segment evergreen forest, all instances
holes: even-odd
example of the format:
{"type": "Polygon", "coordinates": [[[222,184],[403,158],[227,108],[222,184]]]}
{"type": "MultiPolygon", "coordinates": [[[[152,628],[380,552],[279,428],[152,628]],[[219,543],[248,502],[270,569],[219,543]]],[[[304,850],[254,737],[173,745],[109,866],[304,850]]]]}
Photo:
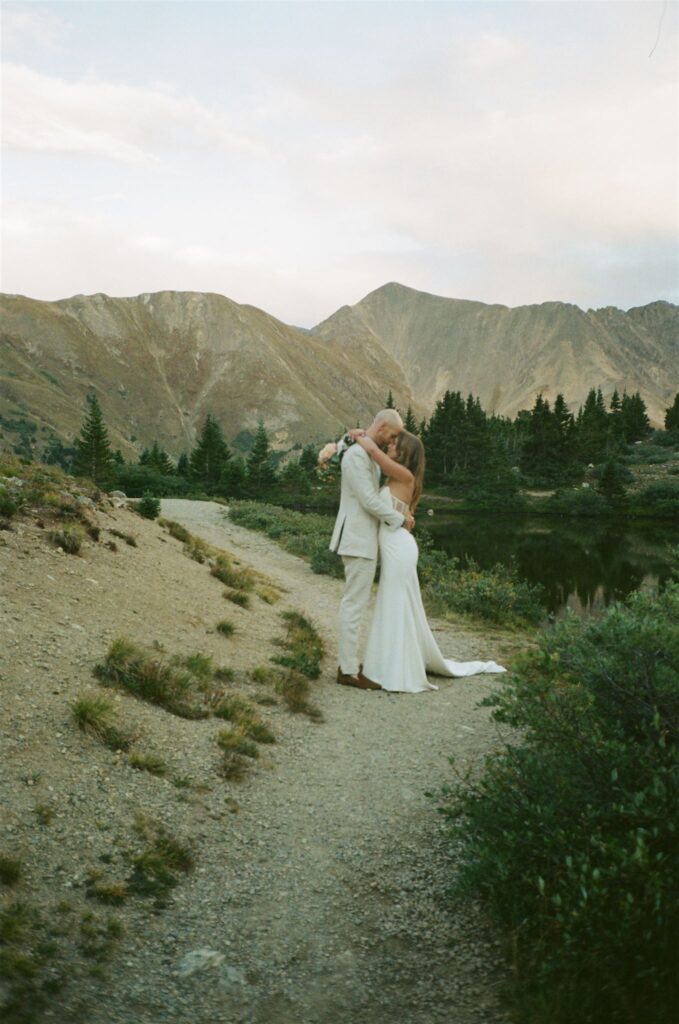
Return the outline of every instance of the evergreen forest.
{"type": "MultiPolygon", "coordinates": [[[[552,402],[538,394],[532,409],[520,411],[514,419],[486,413],[477,397],[449,391],[437,402],[429,419],[417,423],[410,407],[404,413],[405,428],[423,438],[427,459],[425,490],[429,496],[454,498],[465,507],[521,511],[528,496],[546,492],[540,511],[591,515],[629,511],[673,518],[679,514],[679,392],[665,413],[664,430],[652,430],[642,395],[614,392],[607,404],[600,390],[592,388],[577,412],[570,409],[561,393],[552,402]],[[654,480],[629,502],[636,464],[664,466],[661,481],[654,480]]],[[[217,417],[207,414],[193,450],[182,453],[176,461],[156,442],[142,451],[137,461],[126,461],[119,451],[113,451],[97,396],[90,394],[80,434],[69,448],[54,437],[41,456],[41,461],[59,465],[68,472],[89,477],[104,489],[119,488],[131,497],[195,496],[262,499],[287,504],[331,506],[337,499],[338,475],[318,472],[316,455],[328,438],[317,439],[283,452],[273,450],[264,424],[261,420],[245,455],[228,443],[217,417]]],[[[35,457],[35,425],[23,420],[25,428],[13,451],[28,461],[35,457]]],[[[393,393],[389,391],[385,407],[395,407],[393,393]]]]}

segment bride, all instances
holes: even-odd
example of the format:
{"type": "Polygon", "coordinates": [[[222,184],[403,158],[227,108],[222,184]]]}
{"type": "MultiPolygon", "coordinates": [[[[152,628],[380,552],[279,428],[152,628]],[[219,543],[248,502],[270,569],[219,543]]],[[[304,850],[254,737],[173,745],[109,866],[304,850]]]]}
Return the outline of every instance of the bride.
{"type": "MultiPolygon", "coordinates": [[[[387,691],[411,692],[438,689],[427,680],[427,673],[451,677],[467,676],[485,672],[505,672],[504,668],[492,661],[457,662],[443,658],[427,622],[422,602],[417,572],[418,550],[416,539],[405,529],[392,530],[380,525],[379,544],[381,567],[376,603],[363,669],[364,675],[387,691]]],[[[390,497],[394,508],[401,513],[414,512],[421,493],[425,461],[424,446],[418,437],[404,430],[389,446],[386,455],[373,440],[366,436],[356,436],[355,440],[361,445],[387,476],[387,481],[380,493],[390,497]]]]}

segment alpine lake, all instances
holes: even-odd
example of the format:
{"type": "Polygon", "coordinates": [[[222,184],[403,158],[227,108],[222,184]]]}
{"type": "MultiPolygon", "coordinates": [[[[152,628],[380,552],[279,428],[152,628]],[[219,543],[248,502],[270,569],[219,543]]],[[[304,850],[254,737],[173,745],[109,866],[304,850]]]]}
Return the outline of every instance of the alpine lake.
{"type": "Polygon", "coordinates": [[[679,545],[679,523],[665,520],[633,519],[595,519],[529,515],[511,517],[488,514],[453,514],[438,508],[429,513],[425,497],[418,508],[418,531],[430,534],[434,547],[458,559],[463,569],[474,563],[485,570],[498,563],[515,566],[520,578],[542,587],[542,602],[547,613],[559,617],[569,609],[582,618],[600,614],[613,602],[622,600],[636,590],[657,591],[671,576],[671,547],[679,545]]]}

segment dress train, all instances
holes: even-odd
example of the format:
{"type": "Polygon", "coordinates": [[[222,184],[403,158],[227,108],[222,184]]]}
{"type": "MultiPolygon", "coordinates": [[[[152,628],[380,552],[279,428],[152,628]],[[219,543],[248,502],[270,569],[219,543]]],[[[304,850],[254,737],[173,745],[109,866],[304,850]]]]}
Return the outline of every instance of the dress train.
{"type": "MultiPolygon", "coordinates": [[[[438,688],[427,680],[427,673],[449,677],[461,677],[484,673],[501,673],[507,670],[493,661],[457,662],[443,657],[429,626],[423,606],[417,573],[418,547],[414,537],[404,529],[393,530],[381,525],[379,533],[381,568],[376,603],[363,668],[364,675],[380,684],[384,690],[396,692],[420,692],[438,688]]],[[[390,495],[389,487],[382,489],[390,495]]]]}

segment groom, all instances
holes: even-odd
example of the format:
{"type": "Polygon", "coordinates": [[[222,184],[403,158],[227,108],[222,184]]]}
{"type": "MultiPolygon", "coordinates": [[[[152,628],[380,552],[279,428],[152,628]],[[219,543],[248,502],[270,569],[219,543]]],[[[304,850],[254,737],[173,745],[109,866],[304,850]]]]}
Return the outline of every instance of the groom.
{"type": "MultiPolygon", "coordinates": [[[[339,510],[329,548],[342,556],[345,575],[345,587],[339,613],[339,652],[338,683],[363,689],[380,690],[380,686],[363,675],[358,658],[358,641],[360,625],[367,607],[375,573],[378,549],[378,531],[380,522],[395,530],[403,526],[411,530],[414,520],[394,510],[388,497],[379,495],[380,469],[359,444],[353,444],[343,455],[341,465],[341,494],[339,510]]],[[[393,409],[385,409],[378,413],[366,434],[381,447],[387,447],[404,429],[400,415],[393,409]]]]}

